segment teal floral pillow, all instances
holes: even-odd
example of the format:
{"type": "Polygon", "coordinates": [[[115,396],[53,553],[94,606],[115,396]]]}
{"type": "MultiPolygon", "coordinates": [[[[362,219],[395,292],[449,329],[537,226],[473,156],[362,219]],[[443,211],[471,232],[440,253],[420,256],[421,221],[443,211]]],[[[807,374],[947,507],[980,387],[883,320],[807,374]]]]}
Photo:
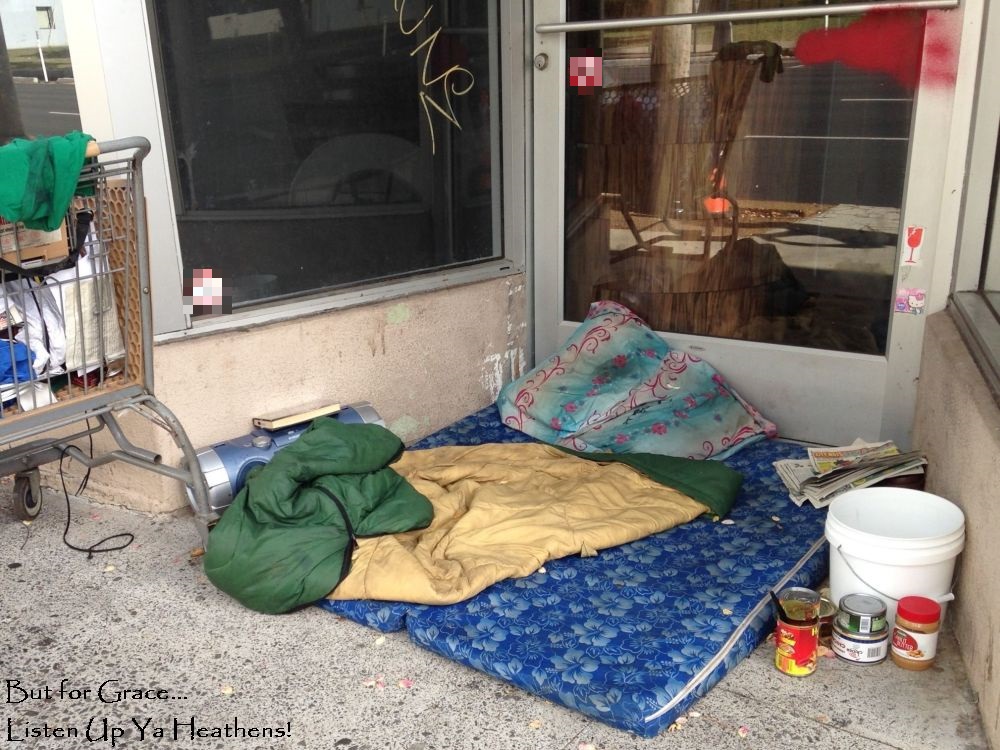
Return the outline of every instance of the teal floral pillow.
{"type": "Polygon", "coordinates": [[[777,435],[777,427],[735,392],[708,362],[673,349],[642,320],[619,302],[593,302],[587,316],[562,349],[538,367],[503,388],[497,402],[503,423],[548,443],[588,452],[651,453],[694,458],[723,458],[760,439],[777,435]]]}

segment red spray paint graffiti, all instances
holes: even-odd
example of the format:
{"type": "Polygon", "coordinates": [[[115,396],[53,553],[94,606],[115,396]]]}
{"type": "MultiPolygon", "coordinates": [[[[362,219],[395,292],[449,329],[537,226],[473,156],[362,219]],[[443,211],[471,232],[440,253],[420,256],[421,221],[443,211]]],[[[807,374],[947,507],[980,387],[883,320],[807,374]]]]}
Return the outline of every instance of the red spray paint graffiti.
{"type": "Polygon", "coordinates": [[[954,11],[932,11],[927,13],[922,80],[924,85],[953,87],[956,82],[958,59],[958,52],[961,42],[961,27],[959,14],[954,11]]]}
{"type": "Polygon", "coordinates": [[[816,30],[803,34],[796,43],[795,54],[805,65],[836,62],[861,70],[886,73],[908,89],[915,89],[919,83],[943,86],[953,85],[955,80],[955,54],[956,44],[948,22],[937,13],[926,14],[919,11],[879,10],[869,12],[857,21],[842,29],[816,30]],[[926,59],[921,73],[922,56],[926,59]]]}

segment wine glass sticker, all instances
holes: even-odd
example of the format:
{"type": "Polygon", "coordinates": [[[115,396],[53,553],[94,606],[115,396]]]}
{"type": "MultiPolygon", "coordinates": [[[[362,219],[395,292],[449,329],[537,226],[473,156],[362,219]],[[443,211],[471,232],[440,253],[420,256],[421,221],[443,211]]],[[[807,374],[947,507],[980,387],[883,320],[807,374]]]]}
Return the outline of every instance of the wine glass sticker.
{"type": "Polygon", "coordinates": [[[921,266],[922,247],[925,233],[925,228],[921,226],[911,225],[906,227],[906,244],[901,257],[901,267],[921,266]]]}

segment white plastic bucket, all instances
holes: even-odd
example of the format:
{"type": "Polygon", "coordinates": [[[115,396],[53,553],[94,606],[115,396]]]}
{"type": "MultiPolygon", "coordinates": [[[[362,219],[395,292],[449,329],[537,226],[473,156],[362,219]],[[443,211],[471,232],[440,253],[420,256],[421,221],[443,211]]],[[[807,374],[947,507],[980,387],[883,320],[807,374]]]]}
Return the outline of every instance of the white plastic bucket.
{"type": "Polygon", "coordinates": [[[865,488],[844,493],[830,503],[824,532],[830,545],[830,584],[832,600],[836,603],[847,593],[870,593],[886,601],[889,623],[894,622],[897,600],[905,596],[918,595],[944,602],[951,600],[955,560],[964,547],[965,535],[964,513],[955,505],[942,497],[921,491],[897,488],[865,488]]]}

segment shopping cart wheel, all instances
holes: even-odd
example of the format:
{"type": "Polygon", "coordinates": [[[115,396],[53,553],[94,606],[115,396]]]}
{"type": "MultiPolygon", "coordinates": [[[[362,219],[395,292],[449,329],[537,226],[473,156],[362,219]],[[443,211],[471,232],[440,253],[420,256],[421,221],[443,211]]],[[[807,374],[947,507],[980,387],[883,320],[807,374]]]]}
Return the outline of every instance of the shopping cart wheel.
{"type": "Polygon", "coordinates": [[[12,504],[15,516],[21,520],[30,521],[37,517],[41,509],[42,503],[42,495],[37,470],[31,473],[16,475],[13,489],[12,504]]]}

